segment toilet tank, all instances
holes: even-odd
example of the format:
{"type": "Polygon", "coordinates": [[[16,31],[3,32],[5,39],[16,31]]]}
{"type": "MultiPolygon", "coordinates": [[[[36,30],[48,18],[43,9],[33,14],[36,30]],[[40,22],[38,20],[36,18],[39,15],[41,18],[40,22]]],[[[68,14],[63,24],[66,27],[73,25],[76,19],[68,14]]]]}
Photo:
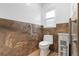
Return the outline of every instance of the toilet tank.
{"type": "Polygon", "coordinates": [[[47,41],[51,43],[52,45],[53,43],[53,35],[44,35],[43,40],[43,41],[47,41]]]}

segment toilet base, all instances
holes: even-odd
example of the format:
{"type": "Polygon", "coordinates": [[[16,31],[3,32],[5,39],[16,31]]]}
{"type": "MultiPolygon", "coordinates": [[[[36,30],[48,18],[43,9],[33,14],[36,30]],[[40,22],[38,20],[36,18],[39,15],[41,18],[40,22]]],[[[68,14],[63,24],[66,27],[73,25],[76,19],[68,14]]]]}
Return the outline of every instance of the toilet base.
{"type": "Polygon", "coordinates": [[[40,56],[47,56],[49,54],[50,50],[40,50],[40,56]]]}

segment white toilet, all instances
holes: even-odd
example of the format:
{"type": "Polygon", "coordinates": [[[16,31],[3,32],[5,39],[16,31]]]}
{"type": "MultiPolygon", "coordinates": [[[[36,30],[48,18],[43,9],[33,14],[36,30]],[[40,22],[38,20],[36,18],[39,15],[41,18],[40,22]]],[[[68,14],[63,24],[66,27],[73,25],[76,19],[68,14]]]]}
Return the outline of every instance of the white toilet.
{"type": "Polygon", "coordinates": [[[50,52],[49,47],[52,43],[53,45],[53,36],[51,35],[44,35],[43,42],[42,40],[39,44],[40,52],[40,56],[47,56],[49,53],[50,52]]]}

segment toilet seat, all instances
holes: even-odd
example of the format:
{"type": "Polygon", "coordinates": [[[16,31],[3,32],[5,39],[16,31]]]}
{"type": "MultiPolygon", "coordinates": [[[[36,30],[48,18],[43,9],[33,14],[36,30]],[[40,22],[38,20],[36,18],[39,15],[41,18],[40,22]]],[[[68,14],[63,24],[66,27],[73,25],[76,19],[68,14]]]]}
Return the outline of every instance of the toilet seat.
{"type": "Polygon", "coordinates": [[[50,46],[49,42],[45,41],[41,41],[39,44],[40,52],[40,56],[47,56],[50,51],[49,48],[49,44],[50,46]]]}
{"type": "Polygon", "coordinates": [[[39,48],[44,49],[44,50],[49,48],[49,43],[46,41],[41,41],[39,44],[39,48]]]}
{"type": "Polygon", "coordinates": [[[41,45],[49,45],[49,42],[45,41],[42,41],[38,44],[41,45]]]}

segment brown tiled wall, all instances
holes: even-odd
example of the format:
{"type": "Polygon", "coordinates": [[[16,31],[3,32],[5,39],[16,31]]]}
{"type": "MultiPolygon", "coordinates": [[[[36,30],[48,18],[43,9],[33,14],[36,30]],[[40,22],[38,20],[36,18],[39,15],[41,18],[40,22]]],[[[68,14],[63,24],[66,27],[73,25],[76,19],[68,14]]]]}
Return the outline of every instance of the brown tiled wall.
{"type": "Polygon", "coordinates": [[[39,25],[38,25],[27,23],[16,21],[8,20],[0,18],[0,55],[7,55],[5,56],[10,55],[8,56],[13,55],[15,56],[16,55],[20,56],[21,54],[21,56],[24,55],[22,56],[27,55],[31,53],[36,49],[38,48],[38,42],[42,40],[43,33],[42,32],[42,27],[39,25]]]}
{"type": "Polygon", "coordinates": [[[69,27],[68,23],[60,23],[62,24],[58,24],[57,23],[56,28],[45,28],[43,29],[43,33],[46,34],[53,35],[54,43],[54,44],[50,46],[51,51],[58,52],[58,33],[68,33],[69,31],[69,27]]]}
{"type": "Polygon", "coordinates": [[[20,22],[18,21],[8,20],[0,18],[0,55],[10,55],[8,56],[13,55],[19,55],[17,56],[24,55],[22,56],[27,55],[31,53],[38,48],[38,46],[39,42],[43,39],[43,35],[45,34],[49,34],[54,36],[54,44],[50,46],[50,49],[55,52],[58,52],[58,37],[57,33],[58,33],[62,32],[60,33],[67,32],[68,32],[69,29],[67,28],[69,27],[68,24],[68,23],[57,24],[56,27],[57,28],[42,28],[42,26],[28,23],[20,22]]]}

